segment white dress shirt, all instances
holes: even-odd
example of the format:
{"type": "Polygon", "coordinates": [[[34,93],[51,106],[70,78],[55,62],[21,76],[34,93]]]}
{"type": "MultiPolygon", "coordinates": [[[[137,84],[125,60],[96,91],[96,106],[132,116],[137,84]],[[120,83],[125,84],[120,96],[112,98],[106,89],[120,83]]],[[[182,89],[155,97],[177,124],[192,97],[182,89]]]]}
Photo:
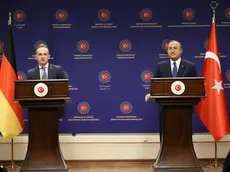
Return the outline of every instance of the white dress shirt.
{"type": "Polygon", "coordinates": [[[177,73],[178,72],[181,60],[181,58],[177,59],[179,60],[174,61],[170,59],[171,69],[172,74],[173,72],[174,64],[172,63],[176,62],[177,69],[177,73]]]}
{"type": "MultiPolygon", "coordinates": [[[[43,67],[39,65],[40,78],[41,80],[44,72],[42,68],[43,67]]],[[[48,62],[44,67],[45,67],[45,70],[48,78],[48,64],[49,66],[48,62]]]]}

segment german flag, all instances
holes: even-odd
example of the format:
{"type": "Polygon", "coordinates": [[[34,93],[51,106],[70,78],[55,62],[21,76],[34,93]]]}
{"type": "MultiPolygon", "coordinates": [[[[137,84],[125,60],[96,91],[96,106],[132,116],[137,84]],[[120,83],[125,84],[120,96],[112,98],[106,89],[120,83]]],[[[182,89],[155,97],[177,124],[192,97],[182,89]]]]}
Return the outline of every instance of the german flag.
{"type": "Polygon", "coordinates": [[[8,24],[8,29],[2,57],[0,76],[1,81],[0,84],[0,131],[2,134],[5,140],[7,140],[11,139],[15,136],[19,135],[23,130],[24,129],[24,125],[21,105],[14,102],[13,103],[15,87],[14,85],[14,81],[17,80],[17,74],[15,56],[13,38],[11,22],[11,15],[8,24]]]}

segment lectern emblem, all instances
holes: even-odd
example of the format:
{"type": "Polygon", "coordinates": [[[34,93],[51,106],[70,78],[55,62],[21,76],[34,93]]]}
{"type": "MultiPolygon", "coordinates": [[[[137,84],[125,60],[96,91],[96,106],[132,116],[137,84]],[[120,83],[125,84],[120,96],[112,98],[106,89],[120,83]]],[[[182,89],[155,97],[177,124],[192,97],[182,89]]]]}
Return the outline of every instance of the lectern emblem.
{"type": "Polygon", "coordinates": [[[185,90],[185,86],[183,82],[179,81],[176,81],[172,83],[171,88],[172,92],[177,95],[179,95],[183,94],[185,90]]]}
{"type": "Polygon", "coordinates": [[[47,95],[48,91],[48,88],[46,84],[42,83],[39,83],[35,85],[34,89],[34,93],[39,97],[45,97],[43,96],[47,95]]]}

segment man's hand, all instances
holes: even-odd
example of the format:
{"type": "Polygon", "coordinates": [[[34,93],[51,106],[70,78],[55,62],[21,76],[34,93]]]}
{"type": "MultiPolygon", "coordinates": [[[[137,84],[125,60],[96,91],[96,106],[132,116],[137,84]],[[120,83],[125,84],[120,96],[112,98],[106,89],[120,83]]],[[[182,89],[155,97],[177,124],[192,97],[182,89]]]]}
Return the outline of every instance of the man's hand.
{"type": "Polygon", "coordinates": [[[148,102],[150,98],[150,94],[146,94],[145,99],[146,102],[148,102]]]}

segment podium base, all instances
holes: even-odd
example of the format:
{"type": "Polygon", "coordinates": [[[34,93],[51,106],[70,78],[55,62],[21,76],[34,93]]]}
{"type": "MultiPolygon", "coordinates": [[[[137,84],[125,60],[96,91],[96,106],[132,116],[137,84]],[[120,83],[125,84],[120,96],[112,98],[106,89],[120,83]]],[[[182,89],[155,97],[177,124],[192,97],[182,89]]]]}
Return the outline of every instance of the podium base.
{"type": "Polygon", "coordinates": [[[22,172],[67,172],[70,170],[68,168],[62,169],[58,169],[52,168],[54,169],[42,168],[35,168],[37,169],[33,168],[29,168],[23,169],[23,168],[19,171],[22,172]]]}

